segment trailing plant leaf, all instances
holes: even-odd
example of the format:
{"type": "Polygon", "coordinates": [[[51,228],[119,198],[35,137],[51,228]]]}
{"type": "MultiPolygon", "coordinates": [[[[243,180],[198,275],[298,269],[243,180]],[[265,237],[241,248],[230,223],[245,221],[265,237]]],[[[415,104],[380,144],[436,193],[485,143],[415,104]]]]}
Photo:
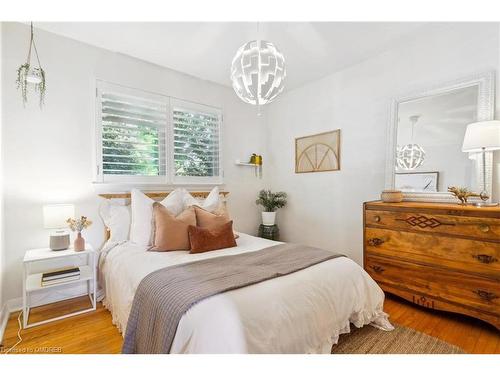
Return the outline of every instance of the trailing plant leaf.
{"type": "Polygon", "coordinates": [[[35,70],[38,70],[40,74],[41,78],[41,82],[39,84],[35,84],[35,92],[39,92],[39,104],[41,109],[44,103],[46,90],[46,85],[45,72],[40,66],[39,68],[35,68],[35,70]]]}
{"type": "Polygon", "coordinates": [[[23,105],[25,105],[27,101],[27,84],[28,84],[26,79],[30,68],[30,63],[26,63],[22,65],[17,69],[17,80],[16,78],[17,89],[21,89],[21,93],[23,101],[23,105]]]}

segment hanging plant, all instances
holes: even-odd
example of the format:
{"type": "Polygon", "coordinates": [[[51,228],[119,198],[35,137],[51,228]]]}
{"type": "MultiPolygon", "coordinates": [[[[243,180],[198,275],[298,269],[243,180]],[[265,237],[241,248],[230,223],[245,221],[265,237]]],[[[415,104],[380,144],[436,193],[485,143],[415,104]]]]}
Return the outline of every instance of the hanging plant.
{"type": "Polygon", "coordinates": [[[27,104],[28,90],[29,86],[32,85],[35,92],[39,94],[39,102],[40,108],[43,106],[46,92],[46,81],[45,72],[41,66],[34,38],[33,25],[31,22],[31,33],[30,44],[26,63],[22,64],[17,70],[17,80],[16,78],[17,89],[21,90],[23,105],[27,104]],[[31,65],[31,57],[32,47],[35,52],[38,64],[37,67],[31,65]]]}

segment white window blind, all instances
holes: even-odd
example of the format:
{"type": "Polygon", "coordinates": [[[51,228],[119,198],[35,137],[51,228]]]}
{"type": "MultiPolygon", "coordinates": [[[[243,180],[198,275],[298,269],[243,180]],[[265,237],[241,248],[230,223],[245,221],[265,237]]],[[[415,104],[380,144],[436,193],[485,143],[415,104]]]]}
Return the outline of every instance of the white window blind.
{"type": "Polygon", "coordinates": [[[100,182],[121,183],[142,183],[207,184],[222,183],[221,154],[221,133],[222,113],[219,109],[125,87],[97,80],[97,90],[96,139],[97,171],[96,180],[100,182]]]}
{"type": "Polygon", "coordinates": [[[220,131],[221,115],[220,111],[214,108],[197,105],[177,100],[172,100],[172,105],[173,149],[174,181],[180,182],[184,181],[187,182],[198,181],[215,182],[220,179],[221,175],[220,156],[220,131]]]}
{"type": "Polygon", "coordinates": [[[165,138],[168,112],[167,105],[168,98],[162,97],[155,98],[150,94],[128,89],[122,90],[118,87],[113,87],[106,84],[100,91],[101,138],[102,174],[116,176],[166,176],[166,147],[165,138]]]}

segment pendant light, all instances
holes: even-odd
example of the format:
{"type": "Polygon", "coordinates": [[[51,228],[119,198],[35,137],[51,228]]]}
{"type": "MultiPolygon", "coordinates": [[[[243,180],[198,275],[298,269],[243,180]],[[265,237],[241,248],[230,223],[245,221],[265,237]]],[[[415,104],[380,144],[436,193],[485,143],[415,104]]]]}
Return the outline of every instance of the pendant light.
{"type": "Polygon", "coordinates": [[[397,167],[401,169],[408,170],[414,170],[422,165],[425,159],[425,153],[424,149],[413,141],[414,137],[414,128],[416,124],[420,117],[419,115],[414,115],[409,118],[411,124],[411,142],[401,147],[399,145],[397,148],[396,159],[397,167]]]}
{"type": "Polygon", "coordinates": [[[273,43],[265,40],[258,39],[247,42],[240,47],[232,61],[231,70],[231,79],[233,88],[238,97],[243,101],[250,104],[260,106],[271,102],[284,90],[284,82],[286,75],[285,60],[283,55],[273,43]]]}

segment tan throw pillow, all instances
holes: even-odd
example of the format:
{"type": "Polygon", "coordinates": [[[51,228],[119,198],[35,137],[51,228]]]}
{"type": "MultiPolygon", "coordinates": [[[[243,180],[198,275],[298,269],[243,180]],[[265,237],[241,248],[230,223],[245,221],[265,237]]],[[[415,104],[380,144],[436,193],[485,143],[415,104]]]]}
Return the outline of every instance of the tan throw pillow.
{"type": "Polygon", "coordinates": [[[165,251],[186,250],[190,250],[190,244],[188,232],[188,227],[191,225],[196,225],[196,215],[193,207],[189,207],[177,216],[174,216],[168,209],[156,201],[153,205],[154,230],[153,245],[150,249],[152,251],[165,251]]]}
{"type": "Polygon", "coordinates": [[[191,243],[191,249],[190,254],[199,253],[221,249],[235,247],[236,243],[232,229],[232,220],[226,223],[216,227],[209,228],[205,228],[193,226],[189,226],[188,230],[190,243],[191,243]]]}
{"type": "MultiPolygon", "coordinates": [[[[221,204],[217,210],[212,213],[197,206],[193,206],[195,210],[197,223],[196,226],[209,229],[215,228],[224,224],[231,220],[227,211],[225,204],[221,204]]],[[[239,237],[236,233],[233,232],[235,239],[239,237]]]]}

